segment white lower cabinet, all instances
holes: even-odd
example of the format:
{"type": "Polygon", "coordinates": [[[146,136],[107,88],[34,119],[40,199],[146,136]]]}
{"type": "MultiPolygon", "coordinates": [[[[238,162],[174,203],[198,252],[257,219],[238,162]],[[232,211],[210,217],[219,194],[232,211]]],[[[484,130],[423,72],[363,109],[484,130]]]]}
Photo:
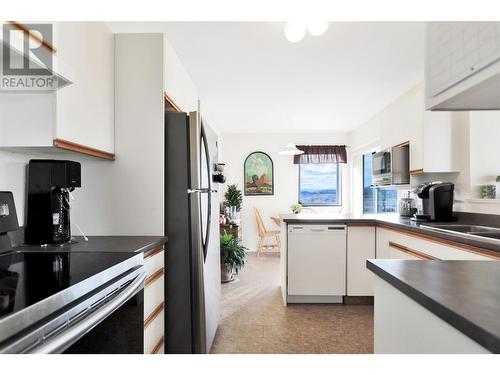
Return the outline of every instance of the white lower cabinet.
{"type": "Polygon", "coordinates": [[[376,230],[376,258],[379,259],[391,259],[390,255],[389,242],[390,233],[389,231],[379,227],[377,227],[376,230]]]}
{"type": "Polygon", "coordinates": [[[428,259],[451,260],[493,260],[494,258],[480,254],[473,249],[457,243],[456,245],[446,243],[438,238],[428,238],[416,233],[410,233],[396,229],[388,229],[385,227],[377,227],[377,258],[384,259],[428,259]]]}
{"type": "Polygon", "coordinates": [[[164,260],[165,252],[163,247],[148,251],[144,255],[144,262],[146,273],[146,278],[144,290],[144,354],[163,354],[165,343],[165,307],[164,278],[165,271],[164,266],[164,260]]]}
{"type": "Polygon", "coordinates": [[[373,273],[366,268],[366,260],[375,258],[376,253],[375,248],[375,226],[348,226],[347,245],[347,296],[373,296],[373,273]]]}

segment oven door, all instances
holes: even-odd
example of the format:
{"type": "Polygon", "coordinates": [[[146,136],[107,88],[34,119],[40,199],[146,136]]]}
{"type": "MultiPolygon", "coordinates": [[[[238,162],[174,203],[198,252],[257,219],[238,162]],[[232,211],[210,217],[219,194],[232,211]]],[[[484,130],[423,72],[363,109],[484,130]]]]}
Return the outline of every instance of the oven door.
{"type": "Polygon", "coordinates": [[[98,292],[70,309],[72,316],[68,320],[66,312],[53,320],[62,319],[63,323],[52,330],[43,332],[43,338],[21,352],[34,354],[53,353],[94,354],[144,354],[144,324],[143,293],[145,274],[142,267],[122,278],[112,281],[98,292]]]}

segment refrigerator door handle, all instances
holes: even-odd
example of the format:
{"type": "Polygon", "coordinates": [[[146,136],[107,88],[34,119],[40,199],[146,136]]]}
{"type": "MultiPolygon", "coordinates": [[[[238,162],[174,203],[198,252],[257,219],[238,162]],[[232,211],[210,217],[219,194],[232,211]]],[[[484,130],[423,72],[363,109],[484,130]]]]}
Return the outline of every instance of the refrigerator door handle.
{"type": "Polygon", "coordinates": [[[187,192],[188,194],[203,193],[217,193],[218,191],[218,190],[207,188],[199,188],[197,189],[188,189],[187,192]]]}

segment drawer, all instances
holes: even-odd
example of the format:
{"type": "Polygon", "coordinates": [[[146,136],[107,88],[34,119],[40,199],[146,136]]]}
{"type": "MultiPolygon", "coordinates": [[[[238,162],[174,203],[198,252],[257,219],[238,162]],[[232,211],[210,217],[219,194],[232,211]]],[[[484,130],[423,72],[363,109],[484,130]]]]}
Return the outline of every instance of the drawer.
{"type": "Polygon", "coordinates": [[[144,288],[144,321],[152,314],[155,309],[165,301],[164,288],[164,275],[162,275],[144,288]]]}
{"type": "Polygon", "coordinates": [[[459,249],[459,248],[442,244],[429,240],[423,239],[392,231],[391,230],[389,240],[394,243],[413,249],[441,260],[490,260],[492,259],[472,252],[459,249]]]}
{"type": "Polygon", "coordinates": [[[146,325],[144,329],[144,353],[152,353],[159,342],[165,334],[164,325],[164,309],[162,309],[157,316],[146,325]]]}
{"type": "Polygon", "coordinates": [[[147,354],[165,354],[165,340],[164,335],[158,342],[150,353],[147,354]]]}
{"type": "Polygon", "coordinates": [[[146,278],[150,276],[158,270],[164,267],[164,260],[165,252],[163,249],[159,251],[155,251],[155,249],[152,250],[144,254],[144,265],[146,274],[146,278]]]}

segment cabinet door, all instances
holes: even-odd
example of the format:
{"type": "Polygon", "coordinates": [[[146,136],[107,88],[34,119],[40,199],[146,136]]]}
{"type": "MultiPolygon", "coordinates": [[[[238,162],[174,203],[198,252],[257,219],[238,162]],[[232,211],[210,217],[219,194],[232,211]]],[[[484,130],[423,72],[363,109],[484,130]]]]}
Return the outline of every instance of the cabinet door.
{"type": "Polygon", "coordinates": [[[364,227],[348,226],[347,253],[347,296],[373,296],[373,279],[372,273],[366,267],[366,260],[375,258],[375,226],[362,226],[364,227]]]}
{"type": "Polygon", "coordinates": [[[390,232],[377,226],[376,231],[376,258],[379,259],[390,259],[389,240],[390,232]]]}
{"type": "Polygon", "coordinates": [[[54,44],[57,50],[60,73],[71,81],[71,84],[57,91],[56,108],[56,121],[55,138],[75,143],[110,153],[114,153],[114,40],[113,35],[104,22],[62,22],[54,24],[54,44]]]}
{"type": "Polygon", "coordinates": [[[457,111],[451,112],[437,112],[425,111],[424,115],[423,148],[424,163],[423,167],[423,171],[427,173],[434,173],[453,172],[460,171],[464,163],[468,162],[468,160],[463,160],[465,156],[463,150],[467,147],[469,115],[468,112],[461,112],[457,111]]]}

